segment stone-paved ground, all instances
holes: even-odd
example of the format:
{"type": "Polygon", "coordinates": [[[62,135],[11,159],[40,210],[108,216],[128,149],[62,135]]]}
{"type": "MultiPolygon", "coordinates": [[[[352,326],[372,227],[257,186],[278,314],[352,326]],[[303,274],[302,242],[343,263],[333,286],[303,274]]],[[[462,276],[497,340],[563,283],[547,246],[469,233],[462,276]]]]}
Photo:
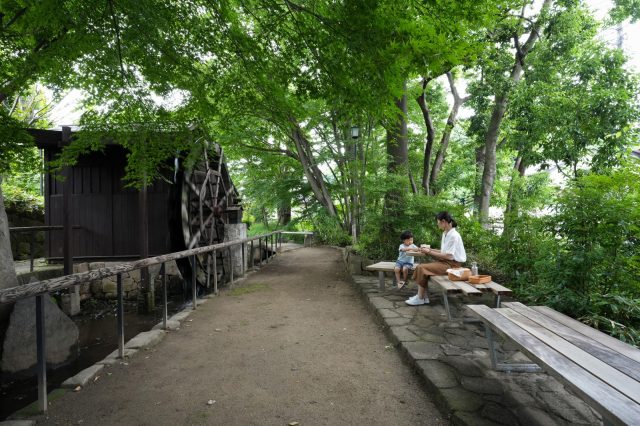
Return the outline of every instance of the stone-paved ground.
{"type": "MultiPolygon", "coordinates": [[[[388,336],[409,362],[424,379],[427,387],[435,396],[440,409],[451,414],[452,424],[471,425],[585,425],[602,424],[600,416],[584,402],[573,394],[554,378],[545,373],[507,373],[492,371],[487,342],[482,324],[463,321],[474,317],[464,308],[464,303],[482,303],[492,306],[494,298],[488,295],[468,301],[459,296],[449,298],[453,321],[447,321],[442,296],[430,288],[430,305],[413,307],[407,305],[403,302],[417,291],[413,281],[403,290],[392,288],[391,277],[386,279],[387,290],[379,293],[377,276],[352,275],[355,284],[367,301],[379,320],[386,326],[388,336]]],[[[499,359],[507,362],[530,363],[529,359],[510,343],[500,342],[497,347],[499,359]]]]}

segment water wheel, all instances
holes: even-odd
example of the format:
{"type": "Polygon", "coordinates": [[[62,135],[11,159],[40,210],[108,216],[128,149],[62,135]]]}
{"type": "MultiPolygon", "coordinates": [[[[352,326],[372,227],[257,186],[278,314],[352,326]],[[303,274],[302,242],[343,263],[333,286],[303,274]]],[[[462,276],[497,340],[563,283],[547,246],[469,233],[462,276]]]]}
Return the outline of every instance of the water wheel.
{"type": "MultiPolygon", "coordinates": [[[[179,202],[179,211],[172,232],[174,236],[174,247],[179,250],[191,249],[224,242],[226,223],[237,223],[241,221],[241,210],[238,194],[230,179],[224,160],[223,148],[214,143],[202,144],[201,152],[194,163],[184,162],[178,165],[175,188],[179,202]]],[[[211,255],[196,256],[197,268],[196,280],[200,287],[210,287],[212,278],[207,272],[213,273],[213,262],[217,262],[218,282],[225,282],[226,269],[223,252],[217,252],[214,260],[211,255]]],[[[188,258],[177,262],[185,281],[190,282],[192,275],[192,267],[188,258]]]]}

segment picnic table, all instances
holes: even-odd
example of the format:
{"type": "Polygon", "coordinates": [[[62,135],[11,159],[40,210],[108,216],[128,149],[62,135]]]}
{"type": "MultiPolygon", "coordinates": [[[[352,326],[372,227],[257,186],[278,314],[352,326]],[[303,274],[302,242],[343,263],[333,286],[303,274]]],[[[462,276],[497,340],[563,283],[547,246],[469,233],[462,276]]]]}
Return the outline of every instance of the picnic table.
{"type": "Polygon", "coordinates": [[[469,297],[478,297],[489,292],[493,293],[495,297],[495,306],[500,307],[502,296],[512,296],[512,290],[492,281],[488,283],[473,285],[463,281],[450,281],[447,276],[431,276],[429,281],[441,289],[445,310],[447,314],[448,320],[452,320],[448,297],[451,294],[456,294],[461,293],[469,297]]]}
{"type": "Polygon", "coordinates": [[[640,423],[640,350],[545,306],[529,307],[517,302],[503,304],[503,308],[493,308],[483,305],[466,306],[483,321],[490,350],[492,368],[501,371],[536,371],[542,368],[572,389],[594,407],[602,416],[605,424],[620,424],[635,425],[640,423]],[[500,363],[497,358],[493,336],[494,331],[506,339],[514,342],[518,348],[537,364],[512,364],[500,363]]]}

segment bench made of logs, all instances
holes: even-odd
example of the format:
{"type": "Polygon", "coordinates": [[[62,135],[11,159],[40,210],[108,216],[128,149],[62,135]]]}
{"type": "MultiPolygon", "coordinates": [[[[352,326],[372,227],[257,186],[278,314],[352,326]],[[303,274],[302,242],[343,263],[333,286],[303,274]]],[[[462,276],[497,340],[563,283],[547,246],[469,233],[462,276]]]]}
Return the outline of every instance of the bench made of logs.
{"type": "Polygon", "coordinates": [[[530,372],[542,369],[568,386],[601,414],[605,424],[617,424],[635,425],[640,421],[640,350],[545,306],[528,307],[518,302],[504,304],[504,308],[491,308],[484,305],[467,305],[483,321],[490,350],[492,366],[495,370],[513,372],[530,372]],[[493,331],[516,344],[522,352],[538,364],[508,364],[498,362],[493,337],[493,331]]]}
{"type": "Polygon", "coordinates": [[[488,292],[492,292],[495,297],[495,306],[500,307],[501,301],[501,297],[506,295],[509,296],[513,294],[511,290],[492,281],[484,284],[472,285],[462,281],[450,281],[447,276],[430,276],[430,282],[440,287],[448,319],[450,322],[452,318],[449,305],[448,294],[462,293],[466,296],[476,297],[488,292]]]}

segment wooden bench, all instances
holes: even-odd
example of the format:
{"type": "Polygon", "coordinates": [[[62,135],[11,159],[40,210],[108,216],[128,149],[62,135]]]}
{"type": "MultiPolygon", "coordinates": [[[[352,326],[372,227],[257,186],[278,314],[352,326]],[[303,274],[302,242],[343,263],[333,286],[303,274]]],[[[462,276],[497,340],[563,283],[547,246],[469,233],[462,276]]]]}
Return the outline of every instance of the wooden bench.
{"type": "Polygon", "coordinates": [[[429,281],[441,289],[448,320],[452,320],[448,298],[449,294],[463,293],[466,296],[477,297],[487,292],[491,292],[494,294],[496,307],[500,307],[502,296],[508,295],[509,296],[513,294],[511,290],[492,281],[486,284],[472,285],[462,281],[450,281],[447,276],[431,276],[429,281]]]}
{"type": "Polygon", "coordinates": [[[518,302],[504,304],[504,308],[492,308],[482,305],[467,305],[484,322],[486,334],[489,344],[492,367],[497,370],[510,372],[519,371],[537,371],[540,367],[567,385],[594,407],[602,416],[605,424],[620,424],[635,425],[640,424],[640,350],[603,333],[545,306],[528,307],[518,302]],[[498,363],[493,337],[493,331],[516,344],[520,350],[539,365],[498,363]]]}
{"type": "MultiPolygon", "coordinates": [[[[385,290],[384,272],[391,272],[393,275],[392,281],[395,287],[396,281],[394,271],[395,265],[395,261],[383,261],[365,267],[366,270],[373,271],[378,271],[379,288],[380,292],[385,290]]],[[[412,273],[413,269],[409,271],[412,273]]]]}

